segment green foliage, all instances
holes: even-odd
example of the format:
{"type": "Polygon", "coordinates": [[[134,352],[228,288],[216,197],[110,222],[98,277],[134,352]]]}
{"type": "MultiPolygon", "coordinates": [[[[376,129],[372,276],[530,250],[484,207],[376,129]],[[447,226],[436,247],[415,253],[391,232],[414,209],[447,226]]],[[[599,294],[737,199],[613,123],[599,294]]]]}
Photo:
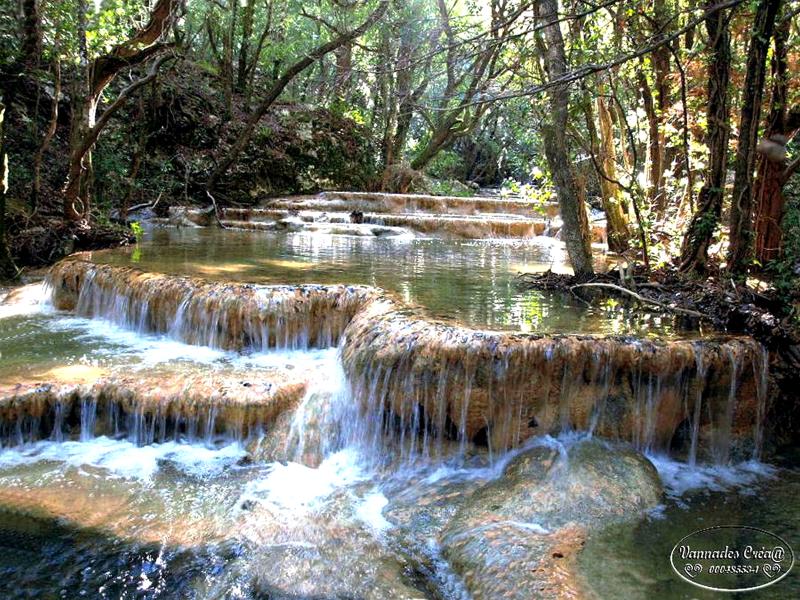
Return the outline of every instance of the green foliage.
{"type": "Polygon", "coordinates": [[[451,150],[446,150],[441,152],[429,163],[426,173],[431,176],[438,179],[463,179],[465,174],[465,169],[464,158],[457,153],[451,150]]]}
{"type": "Polygon", "coordinates": [[[800,323],[800,176],[796,175],[784,186],[784,192],[786,203],[782,224],[783,236],[783,256],[769,263],[767,268],[773,277],[773,284],[788,307],[794,305],[794,319],[800,323]]]}
{"type": "Polygon", "coordinates": [[[430,194],[442,196],[450,196],[469,197],[474,195],[475,191],[456,180],[452,179],[429,179],[426,183],[426,188],[425,192],[430,194]]]}
{"type": "Polygon", "coordinates": [[[137,242],[140,242],[144,234],[144,231],[142,226],[138,221],[134,221],[130,223],[130,227],[131,231],[135,237],[137,242]]]}

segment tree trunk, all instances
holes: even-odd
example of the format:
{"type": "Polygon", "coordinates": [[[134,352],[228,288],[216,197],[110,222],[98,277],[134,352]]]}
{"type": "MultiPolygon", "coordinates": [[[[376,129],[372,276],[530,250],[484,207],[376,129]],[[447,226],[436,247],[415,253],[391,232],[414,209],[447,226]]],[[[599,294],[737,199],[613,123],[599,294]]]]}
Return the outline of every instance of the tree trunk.
{"type": "Polygon", "coordinates": [[[785,143],[795,135],[794,126],[800,125],[800,106],[795,114],[797,118],[797,124],[789,123],[787,108],[789,71],[787,44],[790,32],[791,20],[785,18],[776,27],[774,37],[774,50],[772,58],[772,88],[769,115],[764,140],[759,145],[760,150],[754,196],[756,205],[755,228],[755,257],[762,266],[779,257],[782,246],[782,231],[781,224],[785,201],[782,190],[784,182],[785,143]]]}
{"type": "Polygon", "coordinates": [[[234,46],[236,35],[236,30],[238,11],[238,0],[229,3],[230,14],[229,19],[228,28],[223,37],[222,60],[220,72],[223,82],[223,91],[225,107],[225,120],[231,119],[233,108],[234,76],[234,46]]]}
{"type": "Polygon", "coordinates": [[[21,46],[21,62],[25,69],[32,69],[38,67],[41,61],[42,45],[42,33],[39,0],[22,0],[23,18],[23,38],[21,46]]]}
{"type": "Polygon", "coordinates": [[[247,78],[249,67],[249,55],[251,39],[253,32],[253,24],[255,0],[245,0],[242,18],[242,36],[237,65],[237,74],[236,89],[241,93],[245,92],[247,87],[247,78]]]}
{"type": "MultiPolygon", "coordinates": [[[[656,138],[659,149],[659,164],[651,165],[651,174],[653,185],[650,192],[658,214],[663,215],[667,206],[667,199],[664,189],[663,172],[671,164],[672,156],[666,144],[665,122],[671,101],[669,80],[671,57],[668,45],[662,45],[653,52],[651,58],[653,69],[656,95],[655,102],[655,130],[656,138]]],[[[663,36],[670,33],[669,18],[665,0],[654,0],[653,8],[654,12],[653,36],[663,36]]]]}
{"type": "Polygon", "coordinates": [[[352,78],[352,43],[345,43],[334,51],[336,67],[335,68],[334,94],[335,98],[346,100],[349,96],[352,78]]]}
{"type": "MultiPolygon", "coordinates": [[[[80,70],[86,73],[85,81],[78,82],[73,93],[73,108],[68,171],[63,190],[64,215],[67,220],[75,222],[88,217],[92,199],[82,193],[85,187],[82,181],[85,174],[90,153],[102,130],[110,117],[134,90],[155,78],[157,69],[169,56],[161,56],[153,64],[148,75],[128,86],[104,112],[100,118],[96,119],[98,104],[104,90],[121,70],[141,64],[168,47],[158,42],[172,27],[177,17],[178,10],[182,4],[182,0],[159,0],[151,11],[149,22],[130,39],[116,46],[107,54],[97,57],[80,70]]],[[[79,5],[79,27],[85,31],[86,1],[80,0],[79,5]]],[[[79,35],[82,57],[85,57],[85,35],[79,35]]]]}
{"type": "Polygon", "coordinates": [[[18,273],[7,246],[6,239],[5,223],[6,209],[6,195],[8,184],[8,158],[5,152],[4,139],[4,122],[5,106],[0,102],[0,280],[7,280],[16,279],[18,273]]]}
{"type": "Polygon", "coordinates": [[[412,84],[413,71],[410,65],[413,48],[413,42],[411,36],[412,28],[405,21],[397,54],[395,88],[395,93],[398,103],[396,118],[396,125],[393,136],[391,131],[387,132],[387,139],[386,166],[394,164],[400,160],[412,119],[413,115],[412,84]]]}
{"type": "Polygon", "coordinates": [[[322,57],[340,46],[357,38],[374,25],[385,13],[389,4],[388,0],[382,0],[380,4],[365,20],[361,25],[349,32],[345,33],[326,43],[319,46],[304,57],[289,67],[283,75],[276,81],[260,104],[249,117],[241,134],[225,156],[220,161],[206,182],[206,191],[210,192],[231,166],[237,161],[240,154],[247,146],[257,128],[258,122],[274,103],[289,83],[298,75],[322,57]]]}
{"type": "MultiPolygon", "coordinates": [[[[549,90],[551,112],[550,121],[544,128],[543,137],[545,153],[549,165],[557,195],[563,224],[562,235],[575,275],[584,275],[593,273],[592,258],[587,215],[585,207],[580,201],[576,182],[567,146],[566,134],[568,114],[569,90],[568,85],[557,85],[549,90]]],[[[567,72],[565,49],[558,18],[558,0],[541,0],[539,7],[541,21],[547,24],[543,29],[546,46],[544,61],[550,80],[558,79],[567,72]]]]}
{"type": "Polygon", "coordinates": [[[752,235],[753,173],[755,169],[756,153],[756,146],[765,78],[766,60],[776,16],[780,6],[780,0],[761,0],[758,6],[748,53],[747,70],[743,95],[739,134],[735,163],[735,173],[730,215],[730,244],[728,258],[728,269],[733,272],[742,273],[746,271],[751,261],[752,235]]]}
{"type": "Polygon", "coordinates": [[[599,126],[599,139],[597,145],[597,158],[599,170],[598,175],[604,211],[606,215],[608,245],[610,250],[619,253],[625,252],[629,247],[630,234],[624,214],[623,205],[623,192],[618,182],[618,177],[616,167],[616,153],[615,149],[611,115],[603,97],[599,96],[596,101],[599,126]]]}
{"type": "Polygon", "coordinates": [[[90,79],[91,78],[86,37],[87,15],[87,0],[77,0],[77,32],[79,51],[79,64],[71,88],[70,110],[71,108],[70,123],[69,164],[66,183],[63,191],[64,201],[64,217],[76,223],[81,220],[85,208],[89,201],[81,195],[83,178],[86,170],[85,161],[92,148],[83,151],[82,142],[87,130],[93,126],[97,100],[91,102],[90,79]]]}
{"type": "MultiPolygon", "coordinates": [[[[729,116],[728,91],[731,58],[730,43],[726,12],[720,10],[710,14],[704,19],[712,52],[709,62],[707,96],[707,145],[710,150],[705,182],[698,198],[698,207],[690,222],[683,241],[679,269],[684,272],[705,273],[708,256],[707,251],[720,217],[724,192],[729,128],[729,116]]],[[[715,0],[707,0],[706,4],[709,9],[715,4],[715,0]]]]}
{"type": "Polygon", "coordinates": [[[647,159],[648,173],[648,184],[647,197],[651,207],[657,208],[660,202],[661,190],[661,176],[663,171],[662,162],[662,147],[660,142],[659,121],[654,99],[644,71],[640,69],[638,73],[638,82],[645,112],[648,123],[648,155],[647,159]]]}
{"type": "Polygon", "coordinates": [[[54,82],[53,99],[51,107],[51,115],[49,124],[43,140],[35,156],[33,168],[34,174],[30,203],[33,210],[37,209],[38,204],[41,194],[41,166],[45,155],[55,134],[57,129],[59,106],[59,100],[61,93],[61,76],[60,59],[57,55],[54,59],[53,69],[54,71],[54,82]]]}

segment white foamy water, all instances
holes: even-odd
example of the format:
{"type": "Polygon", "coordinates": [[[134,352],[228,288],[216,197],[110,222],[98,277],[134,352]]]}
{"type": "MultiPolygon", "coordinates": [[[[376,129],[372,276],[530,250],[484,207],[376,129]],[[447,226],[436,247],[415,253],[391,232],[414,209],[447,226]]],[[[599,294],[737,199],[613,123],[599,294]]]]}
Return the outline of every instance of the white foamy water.
{"type": "Polygon", "coordinates": [[[88,441],[69,441],[65,442],[43,441],[22,447],[0,451],[0,470],[45,461],[60,463],[66,467],[93,467],[105,469],[113,476],[147,481],[152,479],[162,461],[167,461],[183,472],[194,476],[203,477],[217,475],[224,469],[234,464],[246,454],[239,444],[233,443],[217,448],[210,448],[201,445],[170,442],[139,447],[126,440],[116,440],[102,436],[88,441]]]}
{"type": "Polygon", "coordinates": [[[375,531],[380,532],[387,530],[393,526],[382,514],[383,510],[388,504],[388,500],[384,494],[379,491],[373,491],[364,496],[356,511],[357,518],[366,524],[375,531]]]}
{"type": "Polygon", "coordinates": [[[251,500],[270,505],[279,509],[306,510],[315,508],[335,491],[367,479],[369,475],[362,466],[360,457],[355,449],[347,448],[330,455],[316,469],[294,462],[284,464],[276,463],[269,465],[269,472],[265,477],[248,483],[241,500],[251,500]]]}
{"type": "Polygon", "coordinates": [[[52,310],[49,300],[50,295],[49,290],[44,282],[39,282],[12,289],[5,293],[0,294],[0,319],[8,317],[30,315],[44,313],[48,312],[52,310]]]}
{"type": "Polygon", "coordinates": [[[84,341],[90,345],[94,342],[102,343],[104,347],[92,349],[92,355],[107,358],[124,356],[139,360],[132,368],[144,368],[175,361],[191,362],[209,366],[231,367],[241,369],[261,368],[320,369],[329,369],[336,361],[337,348],[257,352],[246,354],[212,348],[208,346],[186,344],[164,335],[139,333],[104,320],[60,315],[47,321],[46,326],[51,332],[71,332],[76,339],[84,341]]]}
{"type": "Polygon", "coordinates": [[[209,347],[189,345],[164,336],[140,334],[103,320],[88,319],[79,317],[65,316],[50,320],[47,326],[51,331],[75,331],[75,338],[90,342],[95,339],[114,346],[95,350],[94,354],[105,356],[134,355],[140,357],[144,367],[175,360],[185,360],[205,364],[237,356],[233,353],[214,349],[209,347]]]}
{"type": "Polygon", "coordinates": [[[732,465],[698,465],[692,466],[687,463],[678,461],[662,455],[647,455],[648,459],[654,464],[660,476],[667,495],[678,498],[688,493],[707,490],[714,492],[736,491],[740,493],[751,493],[750,487],[762,479],[775,477],[777,470],[769,465],[754,461],[748,461],[732,465]]]}

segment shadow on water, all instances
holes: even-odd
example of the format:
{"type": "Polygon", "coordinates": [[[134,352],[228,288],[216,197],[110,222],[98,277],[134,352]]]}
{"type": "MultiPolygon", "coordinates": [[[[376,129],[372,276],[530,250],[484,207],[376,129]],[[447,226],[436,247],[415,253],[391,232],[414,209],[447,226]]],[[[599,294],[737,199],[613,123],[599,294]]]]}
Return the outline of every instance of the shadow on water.
{"type": "Polygon", "coordinates": [[[0,509],[0,597],[44,600],[70,598],[187,598],[195,596],[222,574],[226,564],[241,554],[242,549],[238,544],[227,543],[198,547],[173,547],[151,542],[138,542],[115,537],[98,529],[77,527],[53,518],[23,512],[3,505],[0,509]]]}
{"type": "MultiPolygon", "coordinates": [[[[685,536],[698,530],[719,525],[756,527],[773,533],[787,541],[796,553],[800,548],[800,469],[781,469],[772,479],[734,491],[699,491],[667,500],[662,509],[635,525],[612,525],[589,537],[579,561],[581,572],[589,587],[600,598],[625,598],[631,600],[669,600],[710,599],[719,597],[777,600],[800,597],[800,574],[796,565],[785,579],[762,589],[744,593],[723,593],[709,591],[690,585],[678,577],[670,566],[670,554],[674,546],[685,536]]],[[[744,580],[725,582],[731,587],[744,584],[744,580]]],[[[731,547],[737,547],[736,539],[731,538],[731,547]]]]}

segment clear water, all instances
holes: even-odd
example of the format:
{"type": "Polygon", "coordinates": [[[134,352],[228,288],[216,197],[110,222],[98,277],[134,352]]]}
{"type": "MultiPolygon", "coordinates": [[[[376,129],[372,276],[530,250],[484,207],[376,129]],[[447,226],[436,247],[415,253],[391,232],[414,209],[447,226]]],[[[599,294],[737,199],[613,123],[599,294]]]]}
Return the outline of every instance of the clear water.
{"type": "Polygon", "coordinates": [[[588,587],[601,598],[684,600],[717,598],[725,596],[780,600],[800,597],[800,574],[796,566],[787,578],[769,587],[744,594],[723,594],[694,587],[677,578],[670,566],[669,557],[674,545],[685,536],[700,529],[720,525],[739,525],[759,528],[776,534],[788,541],[796,553],[800,540],[800,472],[795,468],[777,469],[766,477],[754,474],[746,468],[724,472],[712,469],[689,469],[666,463],[661,465],[662,476],[674,486],[663,507],[633,526],[614,525],[591,536],[579,558],[580,571],[588,587]]]}
{"type": "MultiPolygon", "coordinates": [[[[0,449],[0,598],[249,598],[448,598],[464,598],[464,589],[443,560],[433,556],[434,573],[421,574],[398,548],[398,534],[386,512],[400,497],[425,497],[427,480],[449,482],[455,494],[465,494],[497,474],[478,453],[458,468],[413,473],[375,467],[353,447],[330,454],[316,470],[296,463],[248,463],[244,447],[222,438],[199,444],[173,442],[137,447],[125,439],[99,438],[61,443],[45,440],[19,448],[0,449]]],[[[92,254],[92,259],[167,272],[271,283],[312,282],[363,283],[382,287],[433,315],[478,326],[523,330],[671,335],[676,330],[670,320],[615,307],[593,308],[559,297],[516,290],[515,273],[562,265],[559,248],[535,243],[409,241],[185,229],[151,231],[138,247],[92,254]]],[[[795,469],[770,470],[746,465],[725,470],[693,469],[654,457],[668,490],[663,507],[639,522],[613,526],[592,535],[579,559],[577,576],[600,598],[706,598],[703,592],[679,580],[669,567],[669,550],[685,533],[716,523],[754,525],[773,531],[800,549],[800,476],[795,469]]],[[[176,372],[217,370],[236,376],[275,377],[296,369],[309,369],[320,386],[335,385],[331,368],[335,351],[241,355],[178,343],[163,337],[138,335],[109,324],[56,313],[34,303],[0,308],[0,389],[34,381],[92,381],[100,376],[122,372],[168,378],[176,372]]],[[[748,595],[755,598],[800,598],[800,580],[796,572],[776,586],[748,595]]]]}
{"type": "MultiPolygon", "coordinates": [[[[41,442],[27,448],[0,452],[0,594],[4,598],[464,598],[464,590],[443,561],[434,561],[438,570],[428,582],[412,570],[398,549],[402,534],[383,513],[397,502],[415,498],[424,505],[433,482],[456,494],[466,494],[500,473],[480,466],[393,473],[369,470],[355,448],[333,453],[316,470],[294,463],[242,464],[242,449],[223,443],[213,447],[169,443],[136,448],[123,441],[98,438],[88,442],[41,442]]],[[[692,491],[681,485],[669,486],[664,505],[638,522],[610,526],[591,535],[579,559],[576,577],[599,598],[687,599],[712,597],[678,579],[669,566],[669,551],[682,536],[701,527],[719,523],[761,526],[794,542],[798,540],[800,474],[784,469],[754,474],[744,467],[731,470],[708,487],[709,473],[682,474],[698,482],[692,491]]],[[[800,583],[796,573],[775,586],[750,595],[755,598],[796,598],[800,583]]],[[[660,467],[670,485],[672,464],[662,463],[660,467]]],[[[424,524],[416,535],[426,536],[424,524]]]]}
{"type": "MultiPolygon", "coordinates": [[[[538,271],[570,272],[563,245],[552,238],[541,237],[522,240],[451,240],[418,238],[396,239],[305,233],[250,232],[233,230],[157,228],[147,231],[143,240],[136,246],[87,254],[93,261],[132,266],[151,271],[195,275],[210,279],[246,281],[260,283],[339,283],[371,285],[384,289],[411,306],[421,307],[432,317],[457,321],[472,327],[528,332],[559,333],[571,332],[660,336],[686,335],[672,316],[649,312],[638,307],[624,308],[614,301],[588,305],[572,295],[520,290],[516,284],[517,274],[538,271]]],[[[596,259],[598,269],[605,266],[605,258],[599,254],[596,259]]]]}

